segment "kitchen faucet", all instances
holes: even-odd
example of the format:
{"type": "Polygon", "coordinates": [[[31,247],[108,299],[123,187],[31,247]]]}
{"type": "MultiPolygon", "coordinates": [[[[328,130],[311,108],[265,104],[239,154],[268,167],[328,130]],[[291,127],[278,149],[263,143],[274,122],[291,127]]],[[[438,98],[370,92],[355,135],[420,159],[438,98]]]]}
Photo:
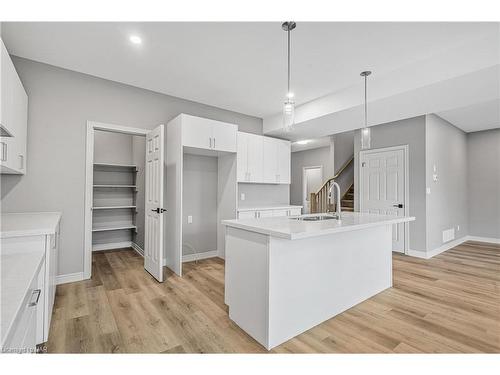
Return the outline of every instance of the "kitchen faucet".
{"type": "MultiPolygon", "coordinates": [[[[341,212],[340,193],[340,188],[338,184],[334,181],[332,181],[328,191],[328,195],[330,206],[332,203],[332,191],[334,186],[336,189],[336,209],[335,213],[338,217],[340,219],[341,212]]],[[[326,210],[329,212],[329,209],[326,210]]]]}

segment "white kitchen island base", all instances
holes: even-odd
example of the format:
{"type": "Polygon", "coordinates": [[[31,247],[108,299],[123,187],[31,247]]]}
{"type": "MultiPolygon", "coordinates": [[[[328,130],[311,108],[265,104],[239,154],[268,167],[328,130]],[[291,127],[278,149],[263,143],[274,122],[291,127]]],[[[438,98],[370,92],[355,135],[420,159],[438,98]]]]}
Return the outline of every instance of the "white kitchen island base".
{"type": "Polygon", "coordinates": [[[289,239],[227,225],[226,230],[225,288],[225,301],[229,308],[229,316],[239,326],[268,350],[286,341],[380,292],[392,286],[392,225],[388,223],[384,225],[373,226],[298,239],[289,239]]]}

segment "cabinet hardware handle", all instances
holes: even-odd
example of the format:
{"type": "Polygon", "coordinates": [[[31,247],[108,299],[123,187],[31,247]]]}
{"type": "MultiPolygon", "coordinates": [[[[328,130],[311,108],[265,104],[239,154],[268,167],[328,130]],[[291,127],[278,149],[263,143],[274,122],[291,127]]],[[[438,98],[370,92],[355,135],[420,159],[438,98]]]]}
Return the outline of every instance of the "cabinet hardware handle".
{"type": "Polygon", "coordinates": [[[212,139],[213,138],[209,137],[209,148],[212,148],[212,139]]]}
{"type": "Polygon", "coordinates": [[[1,142],[2,147],[1,160],[2,161],[7,161],[7,143],[3,142],[1,142]]]}
{"type": "Polygon", "coordinates": [[[41,289],[35,289],[32,294],[32,298],[30,304],[29,302],[28,307],[32,307],[37,305],[40,297],[41,291],[41,289]],[[36,293],[36,299],[37,300],[33,301],[33,297],[36,293]]]}
{"type": "Polygon", "coordinates": [[[155,212],[159,214],[167,211],[167,210],[163,208],[159,208],[159,207],[155,209],[150,210],[154,212],[155,212]]]}
{"type": "Polygon", "coordinates": [[[213,141],[213,148],[216,148],[216,139],[214,136],[213,141]]]}
{"type": "Polygon", "coordinates": [[[24,167],[24,155],[19,155],[21,165],[20,163],[20,169],[23,169],[24,167]]]}
{"type": "Polygon", "coordinates": [[[403,208],[403,204],[394,204],[393,207],[399,208],[403,208]]]}

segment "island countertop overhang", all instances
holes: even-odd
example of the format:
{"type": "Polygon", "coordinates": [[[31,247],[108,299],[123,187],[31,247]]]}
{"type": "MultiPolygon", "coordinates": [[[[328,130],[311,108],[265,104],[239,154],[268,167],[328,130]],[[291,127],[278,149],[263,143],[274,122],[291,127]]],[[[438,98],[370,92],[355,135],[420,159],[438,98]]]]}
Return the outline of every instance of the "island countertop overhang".
{"type": "Polygon", "coordinates": [[[255,219],[245,219],[223,220],[222,224],[229,227],[245,230],[275,237],[293,240],[301,239],[363,229],[377,226],[398,224],[415,220],[415,217],[406,216],[386,215],[352,212],[343,212],[341,216],[340,220],[306,221],[298,220],[288,217],[274,217],[255,219]]]}

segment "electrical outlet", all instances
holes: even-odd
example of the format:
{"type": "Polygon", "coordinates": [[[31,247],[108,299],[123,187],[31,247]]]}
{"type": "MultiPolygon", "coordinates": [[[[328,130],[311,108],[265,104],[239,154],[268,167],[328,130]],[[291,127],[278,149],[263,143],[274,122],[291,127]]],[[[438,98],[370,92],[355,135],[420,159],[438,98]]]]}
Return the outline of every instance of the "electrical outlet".
{"type": "Polygon", "coordinates": [[[188,224],[192,224],[193,223],[193,219],[192,215],[188,215],[187,220],[188,224]]]}
{"type": "Polygon", "coordinates": [[[245,193],[241,193],[240,198],[243,202],[245,199],[245,193]]]}
{"type": "Polygon", "coordinates": [[[460,225],[457,225],[457,232],[460,231],[460,225]]]}
{"type": "Polygon", "coordinates": [[[426,194],[429,195],[431,194],[431,188],[427,187],[426,190],[426,194]]]}

